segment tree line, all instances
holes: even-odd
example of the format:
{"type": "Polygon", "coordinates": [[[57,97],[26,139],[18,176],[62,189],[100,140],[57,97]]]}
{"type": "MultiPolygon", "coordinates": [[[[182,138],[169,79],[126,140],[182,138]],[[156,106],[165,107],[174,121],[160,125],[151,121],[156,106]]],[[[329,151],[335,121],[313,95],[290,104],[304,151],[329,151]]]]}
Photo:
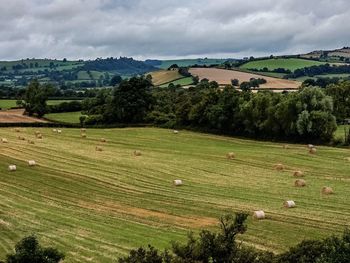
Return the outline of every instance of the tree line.
{"type": "Polygon", "coordinates": [[[285,75],[284,78],[288,79],[289,78],[297,78],[301,77],[306,76],[312,77],[317,75],[332,74],[350,74],[350,65],[341,65],[337,66],[335,65],[331,65],[327,63],[328,64],[320,65],[316,65],[299,69],[294,70],[294,72],[290,74],[285,75]]]}
{"type": "Polygon", "coordinates": [[[221,89],[216,82],[202,81],[187,90],[170,84],[168,88],[155,88],[150,81],[142,77],[135,77],[128,80],[124,80],[112,90],[103,88],[96,97],[83,100],[83,112],[90,117],[84,120],[85,124],[138,123],[151,123],[159,126],[171,128],[176,127],[188,127],[225,134],[250,136],[260,138],[310,140],[318,140],[329,141],[337,127],[336,122],[336,116],[341,118],[349,114],[349,108],[348,101],[343,99],[341,94],[347,94],[350,88],[349,82],[343,83],[341,87],[333,86],[328,91],[315,87],[306,87],[296,92],[277,93],[262,91],[255,94],[248,90],[241,92],[229,85],[221,89]],[[331,90],[342,90],[339,94],[331,90]]]}
{"type": "MultiPolygon", "coordinates": [[[[203,80],[193,87],[186,89],[171,84],[166,88],[154,87],[149,77],[134,77],[127,80],[123,80],[112,89],[108,88],[90,91],[90,97],[85,99],[81,103],[70,103],[53,107],[50,109],[59,112],[76,110],[81,108],[85,116],[81,121],[82,125],[99,125],[120,123],[125,124],[149,124],[169,128],[182,127],[223,134],[247,136],[256,138],[283,139],[302,141],[320,141],[327,142],[331,140],[338,124],[350,116],[350,81],[345,81],[329,85],[324,89],[306,85],[296,92],[275,93],[268,91],[261,91],[254,93],[247,89],[241,92],[230,85],[223,88],[213,81],[203,80]]],[[[46,105],[47,95],[47,87],[34,81],[28,87],[23,96],[27,113],[41,116],[50,110],[46,105]]]]}
{"type": "MultiPolygon", "coordinates": [[[[247,226],[246,222],[248,215],[244,213],[237,213],[234,215],[230,213],[219,218],[219,231],[202,230],[197,236],[190,232],[185,243],[181,243],[177,241],[172,241],[170,245],[170,249],[160,250],[150,245],[133,249],[125,256],[119,257],[116,262],[121,263],[207,263],[211,262],[216,263],[294,263],[298,262],[309,263],[348,263],[350,256],[350,231],[345,230],[343,235],[339,237],[333,236],[320,240],[305,240],[281,254],[275,254],[269,251],[263,251],[237,241],[237,237],[244,234],[247,230],[247,226]]],[[[7,255],[4,263],[58,263],[65,258],[64,253],[52,247],[42,247],[35,236],[28,236],[17,243],[14,252],[7,255]]]]}

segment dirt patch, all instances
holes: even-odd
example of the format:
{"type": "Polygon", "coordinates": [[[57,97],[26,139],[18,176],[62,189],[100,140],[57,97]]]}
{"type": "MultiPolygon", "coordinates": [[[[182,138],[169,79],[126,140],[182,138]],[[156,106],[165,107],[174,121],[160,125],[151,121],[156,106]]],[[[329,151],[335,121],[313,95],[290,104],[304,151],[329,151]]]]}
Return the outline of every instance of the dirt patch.
{"type": "Polygon", "coordinates": [[[240,83],[245,82],[243,81],[248,81],[252,78],[264,78],[268,83],[261,85],[259,89],[275,89],[279,90],[290,89],[297,89],[301,84],[300,82],[289,80],[274,78],[255,74],[237,71],[232,70],[228,70],[213,68],[192,68],[189,70],[192,75],[198,76],[200,80],[206,78],[212,81],[217,81],[220,85],[224,85],[231,84],[231,79],[238,79],[240,83]]]}
{"type": "Polygon", "coordinates": [[[152,218],[157,219],[156,221],[158,221],[182,227],[202,228],[203,227],[216,225],[218,224],[218,220],[214,218],[193,216],[181,216],[173,215],[162,212],[154,211],[146,209],[134,207],[127,206],[123,204],[117,203],[108,202],[98,203],[90,203],[82,201],[83,202],[79,202],[79,206],[101,212],[106,212],[111,213],[122,214],[144,219],[148,219],[152,220],[152,218]]]}
{"type": "Polygon", "coordinates": [[[14,109],[10,110],[0,111],[0,123],[32,123],[43,122],[47,122],[47,121],[33,117],[28,117],[30,116],[23,115],[24,111],[24,109],[14,109]]]}

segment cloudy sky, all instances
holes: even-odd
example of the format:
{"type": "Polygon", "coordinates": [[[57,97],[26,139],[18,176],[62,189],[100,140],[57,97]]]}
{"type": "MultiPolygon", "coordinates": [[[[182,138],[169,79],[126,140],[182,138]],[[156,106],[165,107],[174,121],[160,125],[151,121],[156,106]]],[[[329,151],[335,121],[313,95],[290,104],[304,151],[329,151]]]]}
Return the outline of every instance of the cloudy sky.
{"type": "Polygon", "coordinates": [[[0,0],[0,60],[28,58],[58,58],[83,59],[112,56],[132,56],[139,59],[150,58],[201,57],[241,57],[251,55],[287,54],[311,51],[317,49],[330,49],[350,45],[350,0],[345,0],[0,0]]]}

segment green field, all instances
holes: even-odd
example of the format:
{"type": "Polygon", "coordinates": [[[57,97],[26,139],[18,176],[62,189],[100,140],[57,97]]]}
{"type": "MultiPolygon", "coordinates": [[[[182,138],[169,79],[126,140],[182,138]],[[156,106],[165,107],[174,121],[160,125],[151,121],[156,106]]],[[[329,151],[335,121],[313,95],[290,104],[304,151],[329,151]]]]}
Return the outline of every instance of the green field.
{"type": "Polygon", "coordinates": [[[0,108],[3,109],[8,109],[14,107],[18,106],[16,104],[16,100],[10,100],[4,99],[0,99],[0,108]]]}
{"type": "Polygon", "coordinates": [[[45,118],[52,121],[59,122],[77,124],[75,123],[80,123],[80,119],[79,119],[82,115],[80,111],[78,112],[73,112],[55,113],[50,113],[45,115],[44,118],[45,118]]]}
{"type": "Polygon", "coordinates": [[[14,244],[24,236],[35,232],[42,244],[55,246],[66,253],[66,262],[114,262],[117,256],[125,253],[132,248],[150,243],[160,248],[169,247],[169,240],[184,240],[186,232],[190,230],[197,232],[202,228],[216,229],[218,216],[228,212],[245,211],[250,213],[254,210],[263,209],[268,219],[260,221],[248,219],[248,232],[239,238],[247,243],[280,252],[306,238],[318,238],[341,233],[346,226],[350,227],[350,161],[345,160],[350,154],[348,149],[318,147],[317,155],[310,155],[304,145],[291,145],[285,150],[277,143],[238,139],[183,131],[176,135],[170,130],[150,128],[102,129],[87,129],[87,138],[81,138],[79,129],[63,129],[59,135],[46,128],[21,128],[21,136],[35,140],[34,146],[18,139],[12,128],[0,128],[0,138],[8,138],[9,144],[0,144],[0,260],[4,259],[6,253],[12,251],[14,244]],[[297,188],[293,186],[295,178],[291,175],[296,169],[305,172],[306,188],[297,188]],[[332,186],[336,194],[322,197],[319,190],[324,186],[332,186]],[[286,210],[282,205],[284,200],[294,200],[298,207],[286,210]],[[273,168],[276,163],[283,163],[287,168],[280,173],[273,168]],[[171,182],[175,179],[183,179],[183,187],[174,187],[171,182]],[[224,156],[231,151],[235,152],[237,159],[229,160],[224,156]],[[10,164],[17,164],[17,172],[9,172],[6,167],[10,164]],[[34,139],[34,133],[37,129],[44,135],[42,140],[34,139]],[[36,160],[39,166],[28,167],[26,160],[36,160]],[[132,152],[137,149],[142,151],[142,156],[134,157],[132,152]],[[96,144],[102,146],[103,152],[94,151],[96,144]],[[99,143],[100,138],[106,138],[108,143],[99,143]]]}
{"type": "Polygon", "coordinates": [[[202,58],[204,59],[199,58],[197,59],[188,59],[168,60],[163,60],[161,64],[162,65],[156,66],[163,69],[166,69],[170,67],[171,65],[176,64],[180,67],[184,67],[191,66],[196,64],[200,65],[204,65],[221,64],[228,60],[226,59],[218,59],[202,58]]]}
{"type": "Polygon", "coordinates": [[[194,82],[193,81],[192,77],[187,77],[183,78],[161,85],[161,87],[168,87],[169,84],[172,83],[175,85],[179,85],[184,86],[190,85],[194,82]]]}
{"type": "Polygon", "coordinates": [[[271,59],[259,60],[256,61],[248,62],[242,65],[240,68],[245,69],[262,69],[266,66],[270,71],[279,68],[289,69],[289,70],[293,71],[300,68],[309,67],[314,65],[318,65],[325,64],[324,62],[313,61],[309,60],[294,58],[275,58],[271,59]]]}

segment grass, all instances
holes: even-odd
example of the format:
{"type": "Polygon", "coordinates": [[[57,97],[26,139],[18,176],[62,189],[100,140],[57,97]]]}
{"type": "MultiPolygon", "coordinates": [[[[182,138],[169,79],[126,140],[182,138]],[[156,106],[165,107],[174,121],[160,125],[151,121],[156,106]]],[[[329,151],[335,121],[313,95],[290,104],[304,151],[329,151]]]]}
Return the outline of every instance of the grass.
{"type": "Polygon", "coordinates": [[[168,83],[162,84],[161,87],[168,87],[169,84],[172,83],[175,85],[179,85],[184,86],[190,85],[194,82],[193,81],[192,77],[185,77],[168,83]]]}
{"type": "Polygon", "coordinates": [[[294,58],[274,58],[272,59],[268,59],[249,62],[246,63],[241,66],[241,68],[246,69],[262,69],[266,66],[269,70],[273,70],[279,68],[289,69],[289,70],[293,71],[300,68],[309,67],[315,65],[321,65],[326,63],[321,62],[302,59],[294,58]]]}
{"type": "Polygon", "coordinates": [[[77,124],[75,123],[80,123],[80,119],[79,119],[82,115],[80,111],[78,112],[73,112],[55,113],[50,113],[45,115],[44,118],[48,119],[49,120],[59,122],[77,124]]]}
{"type": "Polygon", "coordinates": [[[10,100],[4,99],[0,99],[0,108],[3,109],[8,109],[14,107],[18,106],[16,104],[16,100],[10,100]]]}
{"type": "Polygon", "coordinates": [[[9,144],[0,144],[0,260],[4,259],[6,253],[12,251],[14,244],[24,236],[35,233],[43,244],[55,246],[66,253],[66,262],[111,262],[132,248],[150,243],[161,248],[169,247],[169,240],[184,240],[186,232],[190,230],[197,232],[202,228],[217,229],[217,218],[224,213],[236,211],[249,211],[264,209],[268,219],[261,221],[248,220],[248,232],[239,238],[243,241],[261,248],[271,249],[277,252],[282,251],[306,238],[318,238],[341,233],[346,226],[350,226],[349,215],[350,162],[343,159],[350,156],[348,149],[318,147],[317,155],[309,155],[304,145],[290,145],[290,149],[284,149],[277,143],[238,139],[183,131],[175,135],[170,130],[150,128],[102,129],[87,129],[87,139],[81,138],[79,129],[63,129],[61,134],[55,134],[48,128],[21,128],[21,136],[36,140],[34,146],[18,139],[12,128],[0,128],[0,137],[9,139],[9,144]],[[297,169],[305,172],[308,186],[304,188],[294,188],[292,172],[297,169]],[[336,190],[334,195],[326,197],[320,196],[320,188],[326,185],[336,190]],[[284,209],[281,204],[286,200],[294,200],[298,206],[293,209],[284,209]],[[275,163],[283,163],[288,168],[280,173],[272,168],[275,163]],[[237,156],[235,160],[227,160],[224,154],[233,150],[237,156]],[[185,184],[181,187],[171,186],[174,179],[182,179],[185,184]],[[17,164],[17,171],[11,174],[7,169],[8,164],[17,164]],[[39,165],[30,168],[25,161],[35,159],[39,165]],[[43,140],[34,139],[34,133],[38,129],[43,135],[43,140]],[[132,153],[136,149],[142,150],[142,156],[134,157],[132,153]],[[103,152],[95,152],[95,145],[103,146],[103,152]],[[108,139],[106,144],[98,142],[101,137],[108,139]]]}

